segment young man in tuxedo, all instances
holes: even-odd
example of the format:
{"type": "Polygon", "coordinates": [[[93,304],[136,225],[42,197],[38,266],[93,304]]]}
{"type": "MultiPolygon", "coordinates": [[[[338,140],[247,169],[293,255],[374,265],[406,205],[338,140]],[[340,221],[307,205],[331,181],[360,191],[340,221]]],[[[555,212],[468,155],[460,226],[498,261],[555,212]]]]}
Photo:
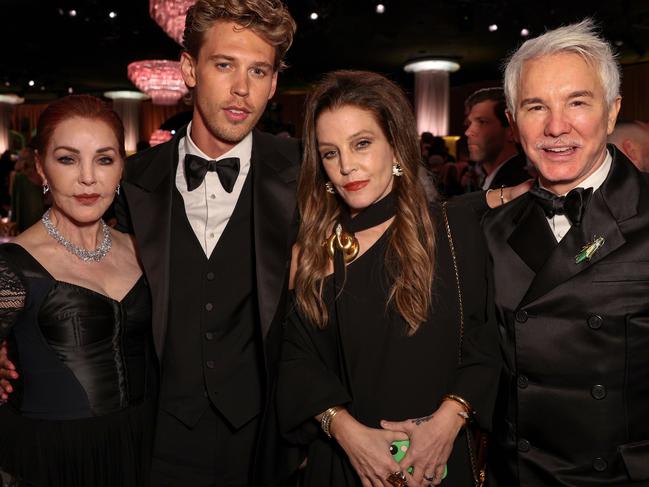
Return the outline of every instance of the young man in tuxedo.
{"type": "Polygon", "coordinates": [[[536,186],[519,198],[486,214],[483,223],[495,271],[495,296],[506,363],[492,444],[490,469],[495,486],[625,486],[649,484],[649,428],[646,412],[649,406],[649,261],[649,182],[614,145],[606,145],[607,137],[613,130],[621,102],[619,69],[609,44],[596,34],[589,20],[559,28],[526,42],[510,59],[505,70],[505,87],[510,118],[525,152],[540,174],[536,186]]]}
{"type": "Polygon", "coordinates": [[[499,87],[492,87],[478,90],[471,94],[465,101],[465,131],[470,159],[478,165],[482,177],[479,187],[484,190],[493,189],[518,185],[530,178],[526,168],[527,161],[524,154],[519,153],[516,144],[513,131],[507,118],[505,97],[503,89],[499,87]]]}
{"type": "Polygon", "coordinates": [[[188,10],[181,61],[182,75],[194,98],[193,121],[169,142],[133,156],[128,162],[119,212],[121,226],[135,234],[153,299],[153,335],[161,369],[160,392],[152,468],[152,486],[244,486],[253,484],[251,473],[256,446],[271,456],[275,445],[257,445],[267,393],[268,365],[273,362],[272,324],[282,318],[286,272],[292,242],[299,149],[295,140],[277,138],[253,129],[275,91],[284,56],[292,42],[296,24],[280,0],[200,0],[188,10]]]}

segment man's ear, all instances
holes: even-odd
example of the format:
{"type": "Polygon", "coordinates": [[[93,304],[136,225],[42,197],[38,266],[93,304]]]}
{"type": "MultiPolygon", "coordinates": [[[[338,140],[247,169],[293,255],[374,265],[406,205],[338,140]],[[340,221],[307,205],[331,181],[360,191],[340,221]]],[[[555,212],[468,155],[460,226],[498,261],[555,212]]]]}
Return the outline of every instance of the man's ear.
{"type": "Polygon", "coordinates": [[[194,88],[196,85],[196,61],[187,51],[183,51],[181,55],[180,62],[180,67],[182,76],[184,81],[188,88],[194,88]]]}
{"type": "Polygon", "coordinates": [[[620,148],[625,155],[633,162],[637,162],[639,160],[639,156],[637,148],[635,143],[631,140],[627,138],[623,140],[622,145],[620,148]]]}
{"type": "Polygon", "coordinates": [[[505,113],[510,125],[509,129],[511,130],[511,140],[517,143],[520,143],[520,138],[518,128],[513,116],[507,109],[505,113]]]}

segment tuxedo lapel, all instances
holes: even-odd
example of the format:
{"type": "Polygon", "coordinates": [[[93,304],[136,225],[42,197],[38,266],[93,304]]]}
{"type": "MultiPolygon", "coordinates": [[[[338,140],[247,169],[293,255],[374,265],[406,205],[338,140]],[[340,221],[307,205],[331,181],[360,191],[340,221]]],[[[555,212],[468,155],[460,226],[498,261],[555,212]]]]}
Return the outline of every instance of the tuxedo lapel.
{"type": "Polygon", "coordinates": [[[169,142],[135,157],[134,164],[138,165],[135,169],[136,174],[132,177],[129,173],[123,185],[141,261],[148,280],[153,302],[152,318],[154,342],[158,358],[162,357],[168,317],[171,215],[171,199],[174,180],[174,170],[178,156],[178,142],[185,134],[184,128],[169,142]]]}
{"type": "Polygon", "coordinates": [[[639,196],[639,175],[633,173],[630,162],[610,145],[609,147],[614,162],[607,178],[598,191],[595,191],[585,212],[581,227],[573,226],[553,251],[532,282],[520,306],[524,306],[594,265],[619,248],[625,243],[625,238],[619,227],[619,222],[636,215],[639,196]],[[604,237],[604,243],[590,259],[577,264],[575,258],[584,246],[589,244],[599,237],[604,237]]]}
{"type": "Polygon", "coordinates": [[[514,223],[515,227],[508,240],[509,244],[526,265],[535,272],[539,272],[557,245],[557,241],[551,231],[544,213],[542,209],[535,203],[530,195],[524,196],[530,200],[518,217],[514,219],[514,223]]]}
{"type": "Polygon", "coordinates": [[[286,276],[290,254],[291,236],[291,224],[295,218],[295,198],[297,174],[297,161],[292,161],[276,147],[278,143],[272,136],[255,130],[253,134],[253,145],[251,162],[253,173],[253,217],[257,289],[262,336],[266,336],[277,310],[278,303],[286,285],[286,276]]]}

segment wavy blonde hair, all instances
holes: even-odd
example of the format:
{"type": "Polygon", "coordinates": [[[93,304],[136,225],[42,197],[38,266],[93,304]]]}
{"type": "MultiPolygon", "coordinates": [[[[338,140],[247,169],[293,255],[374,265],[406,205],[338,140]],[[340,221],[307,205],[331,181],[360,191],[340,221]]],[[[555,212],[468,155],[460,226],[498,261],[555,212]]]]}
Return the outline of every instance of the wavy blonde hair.
{"type": "Polygon", "coordinates": [[[298,187],[298,203],[301,219],[297,242],[299,250],[297,257],[297,269],[294,280],[297,305],[306,318],[321,328],[326,326],[329,318],[327,308],[323,300],[323,285],[329,266],[329,256],[322,243],[331,232],[341,212],[342,199],[326,194],[324,188],[327,178],[321,163],[316,135],[317,120],[322,112],[346,106],[353,106],[371,112],[376,119],[402,168],[403,176],[394,179],[393,188],[397,202],[395,219],[389,230],[389,238],[385,261],[388,274],[393,282],[386,305],[392,304],[407,323],[407,334],[414,334],[422,322],[427,319],[432,303],[432,287],[435,259],[435,233],[426,198],[418,179],[418,167],[421,163],[416,123],[409,101],[399,86],[379,74],[361,71],[336,71],[326,75],[307,99],[303,135],[304,152],[298,187]]]}

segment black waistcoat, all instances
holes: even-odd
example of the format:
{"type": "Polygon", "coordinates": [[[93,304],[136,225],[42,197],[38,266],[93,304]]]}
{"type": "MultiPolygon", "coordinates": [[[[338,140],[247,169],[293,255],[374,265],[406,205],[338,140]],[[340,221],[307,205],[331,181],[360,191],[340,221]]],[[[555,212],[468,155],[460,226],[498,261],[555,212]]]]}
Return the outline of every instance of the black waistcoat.
{"type": "Polygon", "coordinates": [[[262,402],[262,358],[255,279],[252,209],[252,170],[248,176],[234,210],[224,231],[209,258],[204,253],[188,221],[181,194],[174,188],[172,215],[169,318],[162,367],[162,381],[160,407],[191,427],[195,425],[211,402],[235,429],[241,426],[260,413],[262,402]]]}

